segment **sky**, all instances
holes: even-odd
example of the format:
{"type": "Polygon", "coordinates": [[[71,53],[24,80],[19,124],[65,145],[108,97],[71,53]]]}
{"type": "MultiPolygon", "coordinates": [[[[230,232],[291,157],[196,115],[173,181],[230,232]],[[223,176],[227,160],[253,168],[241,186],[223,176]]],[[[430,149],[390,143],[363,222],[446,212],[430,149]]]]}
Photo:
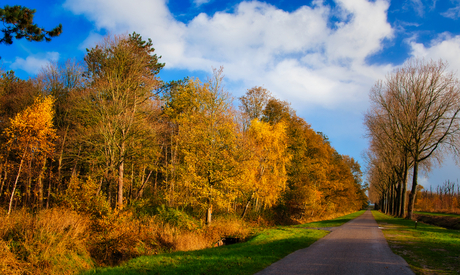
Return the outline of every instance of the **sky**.
{"type": "MultiPolygon", "coordinates": [[[[180,0],[6,0],[3,5],[20,5],[36,9],[34,21],[42,28],[51,29],[62,23],[63,33],[48,43],[17,40],[10,46],[0,45],[0,65],[3,70],[13,70],[21,78],[33,77],[50,61],[63,62],[72,58],[82,61],[87,49],[102,41],[104,36],[137,32],[145,39],[151,38],[157,55],[165,65],[159,76],[164,81],[178,80],[188,76],[205,80],[215,68],[224,67],[225,87],[236,99],[255,86],[261,86],[269,90],[276,97],[291,103],[292,108],[316,130],[327,135],[332,145],[339,153],[353,157],[364,167],[362,155],[368,145],[363,124],[363,115],[369,107],[369,92],[373,85],[411,58],[418,58],[448,61],[450,70],[460,75],[460,0],[377,0],[373,1],[359,0],[290,1],[286,0],[252,1],[180,0]]],[[[456,181],[460,178],[460,170],[451,157],[447,157],[444,165],[421,177],[419,181],[426,188],[440,184],[447,180],[456,181]]]]}

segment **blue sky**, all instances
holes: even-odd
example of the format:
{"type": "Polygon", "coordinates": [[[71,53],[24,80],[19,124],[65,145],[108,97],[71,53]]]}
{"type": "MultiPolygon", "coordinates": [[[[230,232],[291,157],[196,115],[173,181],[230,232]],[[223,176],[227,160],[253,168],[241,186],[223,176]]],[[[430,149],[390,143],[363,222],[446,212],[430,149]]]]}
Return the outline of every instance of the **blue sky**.
{"type": "MultiPolygon", "coordinates": [[[[64,61],[70,58],[83,59],[86,48],[91,48],[107,34],[124,34],[136,31],[146,38],[151,38],[157,53],[166,65],[160,76],[165,81],[181,79],[186,76],[195,76],[204,79],[211,72],[211,68],[223,66],[226,77],[226,88],[237,98],[253,86],[264,86],[278,98],[290,102],[299,115],[312,125],[313,129],[325,133],[339,153],[352,156],[363,165],[361,154],[368,146],[362,121],[363,114],[369,106],[368,93],[374,83],[410,58],[442,59],[450,63],[450,70],[460,72],[460,0],[412,0],[390,1],[379,0],[295,1],[280,0],[262,1],[168,0],[69,0],[25,1],[5,1],[9,5],[21,5],[36,9],[35,21],[41,26],[50,29],[61,23],[63,27],[63,34],[49,42],[33,43],[21,39],[10,46],[0,45],[1,67],[5,70],[13,69],[22,78],[33,76],[49,61],[64,61]]],[[[422,178],[421,182],[425,187],[460,178],[460,171],[449,156],[445,166],[422,178]]]]}

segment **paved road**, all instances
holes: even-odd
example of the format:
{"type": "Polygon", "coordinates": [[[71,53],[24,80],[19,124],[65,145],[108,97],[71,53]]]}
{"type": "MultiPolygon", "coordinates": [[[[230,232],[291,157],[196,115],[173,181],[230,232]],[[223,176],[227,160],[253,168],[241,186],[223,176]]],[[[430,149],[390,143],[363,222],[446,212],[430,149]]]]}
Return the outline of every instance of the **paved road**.
{"type": "Polygon", "coordinates": [[[332,231],[332,232],[309,247],[292,253],[281,260],[271,265],[257,274],[259,275],[274,274],[325,274],[330,275],[339,274],[343,275],[370,274],[374,275],[385,274],[414,274],[403,259],[392,252],[370,211],[366,211],[364,214],[357,218],[348,222],[332,231]]]}

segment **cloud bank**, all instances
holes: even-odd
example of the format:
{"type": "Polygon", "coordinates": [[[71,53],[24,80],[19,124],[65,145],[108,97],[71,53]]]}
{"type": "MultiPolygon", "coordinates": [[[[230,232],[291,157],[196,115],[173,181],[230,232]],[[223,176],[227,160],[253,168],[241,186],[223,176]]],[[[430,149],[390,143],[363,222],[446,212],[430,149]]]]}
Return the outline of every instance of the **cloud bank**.
{"type": "MultiPolygon", "coordinates": [[[[217,12],[211,16],[204,13],[198,15],[186,24],[176,20],[167,7],[166,0],[67,0],[64,6],[76,14],[82,14],[95,23],[97,30],[105,29],[112,33],[139,32],[144,36],[152,38],[156,49],[168,69],[177,69],[210,71],[211,66],[217,67],[222,65],[229,80],[240,83],[247,88],[257,85],[263,85],[281,98],[311,106],[318,106],[324,108],[339,108],[356,105],[366,106],[367,93],[377,79],[383,78],[385,74],[393,69],[392,65],[369,65],[365,59],[383,50],[383,41],[393,39],[395,31],[387,21],[389,2],[384,0],[370,2],[365,0],[337,0],[334,8],[324,5],[322,1],[315,1],[309,6],[303,6],[292,12],[287,12],[269,4],[257,1],[239,3],[232,12],[217,12]]],[[[427,46],[413,41],[408,41],[412,56],[456,61],[460,50],[460,38],[443,34],[427,46]]],[[[416,12],[423,14],[423,3],[419,0],[411,0],[410,3],[416,12]]],[[[97,33],[93,32],[85,42],[85,46],[97,38],[97,33]]],[[[195,4],[202,4],[208,1],[196,0],[195,4]]],[[[460,63],[451,65],[455,69],[460,68],[460,63]]]]}
{"type": "Polygon", "coordinates": [[[334,108],[346,105],[342,103],[358,104],[367,101],[367,92],[376,79],[384,75],[392,66],[371,66],[366,64],[366,58],[382,50],[383,40],[393,38],[393,30],[387,20],[388,1],[379,0],[372,2],[365,1],[339,0],[334,8],[325,5],[320,1],[314,1],[311,6],[303,6],[292,12],[287,12],[269,4],[256,1],[239,3],[232,12],[217,12],[211,16],[201,13],[186,24],[176,20],[169,10],[164,0],[149,1],[143,0],[67,0],[64,6],[76,14],[82,14],[95,23],[97,29],[105,29],[112,33],[119,33],[135,31],[153,40],[156,50],[162,57],[162,61],[166,63],[166,68],[209,71],[211,67],[224,66],[227,79],[239,83],[246,88],[258,85],[263,85],[281,98],[306,105],[334,108]]]}

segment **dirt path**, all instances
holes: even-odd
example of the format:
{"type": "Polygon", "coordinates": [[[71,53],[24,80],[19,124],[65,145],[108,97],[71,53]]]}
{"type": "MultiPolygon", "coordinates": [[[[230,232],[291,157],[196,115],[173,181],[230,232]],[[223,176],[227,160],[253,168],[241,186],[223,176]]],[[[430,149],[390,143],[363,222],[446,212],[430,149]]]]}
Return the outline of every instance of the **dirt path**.
{"type": "Polygon", "coordinates": [[[292,253],[281,260],[271,265],[257,274],[261,275],[270,274],[326,274],[330,275],[337,274],[370,274],[374,275],[383,274],[414,274],[402,258],[392,253],[383,235],[370,211],[366,211],[363,215],[335,229],[328,235],[307,248],[292,253]]]}

